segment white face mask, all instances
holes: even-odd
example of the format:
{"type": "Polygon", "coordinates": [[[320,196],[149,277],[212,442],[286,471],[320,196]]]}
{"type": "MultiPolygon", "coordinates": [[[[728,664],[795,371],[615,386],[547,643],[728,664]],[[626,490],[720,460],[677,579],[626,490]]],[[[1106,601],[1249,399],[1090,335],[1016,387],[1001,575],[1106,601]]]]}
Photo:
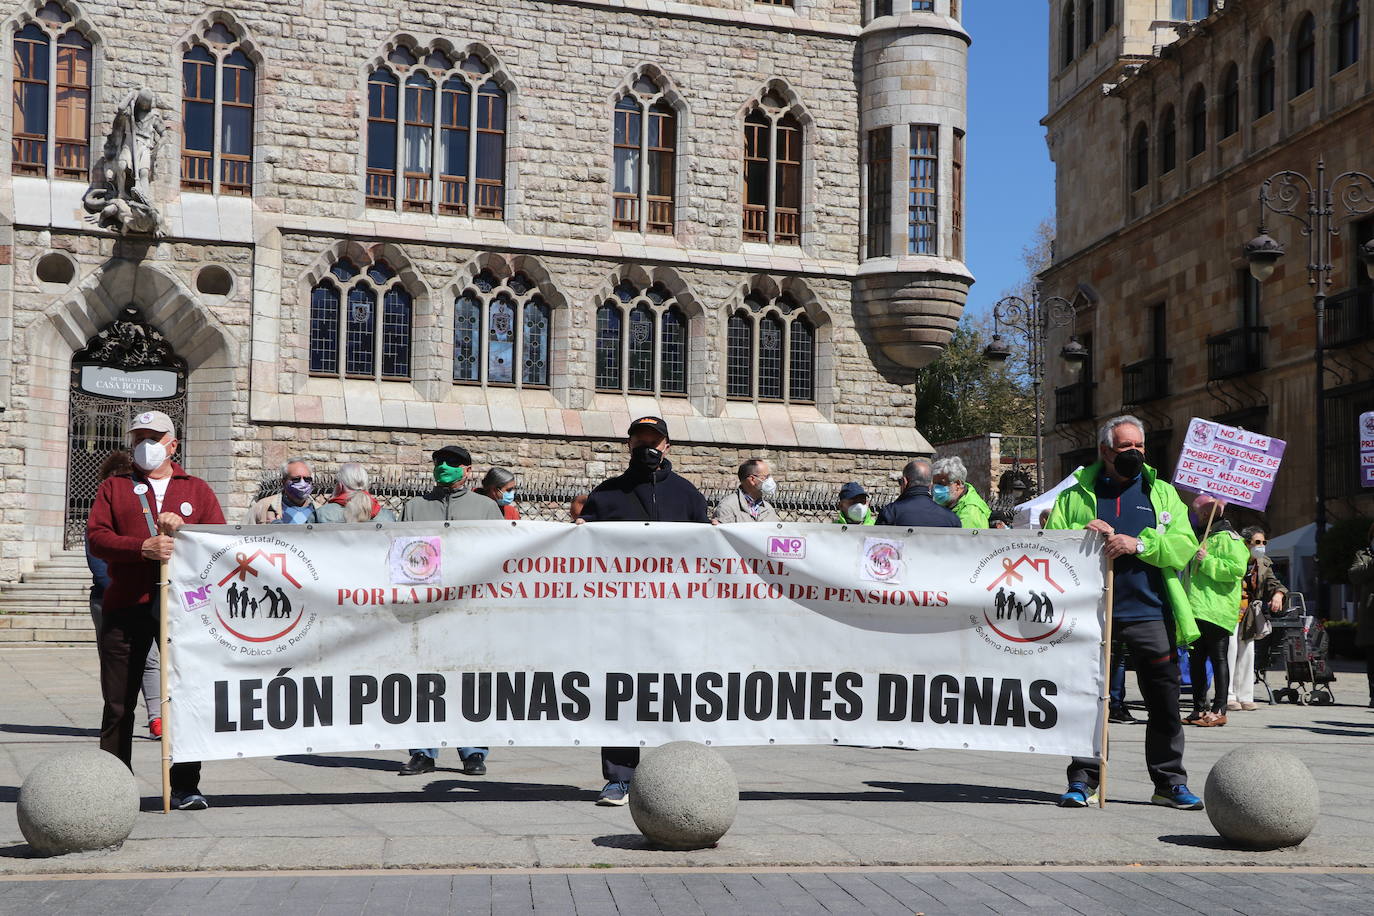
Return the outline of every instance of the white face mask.
{"type": "Polygon", "coordinates": [[[1263,557],[1266,553],[1266,545],[1253,545],[1250,550],[1252,557],[1256,558],[1263,557]]]}
{"type": "Polygon", "coordinates": [[[132,460],[138,468],[146,472],[150,472],[160,467],[168,458],[167,448],[157,441],[145,439],[136,444],[132,451],[132,460]]]}
{"type": "Polygon", "coordinates": [[[777,492],[777,486],[776,481],[770,477],[761,482],[760,489],[762,496],[766,498],[771,497],[777,492]]]}
{"type": "Polygon", "coordinates": [[[864,503],[855,503],[845,510],[846,517],[851,521],[857,524],[862,524],[866,518],[868,513],[868,506],[864,503]]]}

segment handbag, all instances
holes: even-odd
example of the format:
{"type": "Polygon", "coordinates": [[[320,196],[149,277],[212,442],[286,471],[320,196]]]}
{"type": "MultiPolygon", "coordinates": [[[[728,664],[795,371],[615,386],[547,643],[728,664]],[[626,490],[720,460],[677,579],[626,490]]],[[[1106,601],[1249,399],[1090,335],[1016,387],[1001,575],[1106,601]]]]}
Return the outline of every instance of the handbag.
{"type": "Polygon", "coordinates": [[[1246,641],[1256,641],[1268,637],[1272,632],[1272,625],[1268,616],[1264,610],[1262,601],[1256,600],[1248,604],[1240,622],[1239,639],[1246,641]]]}

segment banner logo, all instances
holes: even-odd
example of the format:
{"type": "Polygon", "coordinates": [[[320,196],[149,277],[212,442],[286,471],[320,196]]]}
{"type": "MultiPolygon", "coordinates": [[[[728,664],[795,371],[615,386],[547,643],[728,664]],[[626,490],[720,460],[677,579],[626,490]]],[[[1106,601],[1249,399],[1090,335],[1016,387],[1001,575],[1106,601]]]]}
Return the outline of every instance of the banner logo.
{"type": "Polygon", "coordinates": [[[1033,557],[1024,553],[1014,559],[1008,556],[1001,559],[1001,571],[985,588],[992,596],[990,606],[984,606],[983,617],[988,627],[1002,639],[1013,644],[1039,643],[1057,634],[1063,626],[1067,615],[1055,606],[1054,597],[1065,593],[1065,589],[1055,579],[1052,559],[1047,556],[1033,557]]]}
{"type": "Polygon", "coordinates": [[[183,604],[188,612],[199,614],[202,621],[221,644],[234,651],[261,654],[279,650],[296,641],[310,629],[316,615],[306,607],[304,581],[319,580],[312,563],[299,545],[260,536],[240,540],[219,551],[214,559],[202,572],[201,578],[208,584],[182,591],[183,604]]]}
{"type": "Polygon", "coordinates": [[[784,536],[778,537],[774,536],[768,538],[768,557],[775,559],[803,559],[806,554],[806,538],[797,536],[784,536]]]}
{"type": "Polygon", "coordinates": [[[902,555],[903,545],[901,541],[878,538],[866,538],[859,571],[861,578],[871,581],[884,582],[899,582],[902,570],[902,555]]]}
{"type": "Polygon", "coordinates": [[[392,585],[439,584],[441,571],[441,539],[437,537],[397,537],[392,539],[389,554],[389,563],[392,585]]]}

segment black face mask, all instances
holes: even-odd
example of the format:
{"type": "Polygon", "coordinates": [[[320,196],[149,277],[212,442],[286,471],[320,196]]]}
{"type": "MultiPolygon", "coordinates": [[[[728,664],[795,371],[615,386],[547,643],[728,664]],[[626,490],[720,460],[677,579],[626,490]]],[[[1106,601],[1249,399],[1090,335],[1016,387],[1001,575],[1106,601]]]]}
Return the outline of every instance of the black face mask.
{"type": "Polygon", "coordinates": [[[657,470],[664,460],[663,452],[651,446],[641,445],[631,450],[631,466],[639,470],[651,472],[657,470]]]}
{"type": "Polygon", "coordinates": [[[1142,452],[1136,449],[1129,449],[1117,454],[1114,459],[1113,465],[1118,475],[1128,480],[1132,480],[1140,474],[1144,464],[1144,456],[1142,452]]]}

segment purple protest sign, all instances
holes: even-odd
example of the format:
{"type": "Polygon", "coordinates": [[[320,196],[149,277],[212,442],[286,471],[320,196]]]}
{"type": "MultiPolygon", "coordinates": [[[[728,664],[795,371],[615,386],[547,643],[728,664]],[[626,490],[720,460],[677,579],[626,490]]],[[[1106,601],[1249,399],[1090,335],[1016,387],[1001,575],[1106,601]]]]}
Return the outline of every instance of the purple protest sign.
{"type": "Polygon", "coordinates": [[[1267,505],[1286,445],[1284,441],[1257,433],[1195,418],[1190,422],[1177,464],[1173,482],[1176,486],[1194,492],[1215,495],[1234,505],[1262,511],[1267,505]]]}
{"type": "Polygon", "coordinates": [[[1374,411],[1362,413],[1359,418],[1360,463],[1362,486],[1366,488],[1374,487],[1374,411]]]}

